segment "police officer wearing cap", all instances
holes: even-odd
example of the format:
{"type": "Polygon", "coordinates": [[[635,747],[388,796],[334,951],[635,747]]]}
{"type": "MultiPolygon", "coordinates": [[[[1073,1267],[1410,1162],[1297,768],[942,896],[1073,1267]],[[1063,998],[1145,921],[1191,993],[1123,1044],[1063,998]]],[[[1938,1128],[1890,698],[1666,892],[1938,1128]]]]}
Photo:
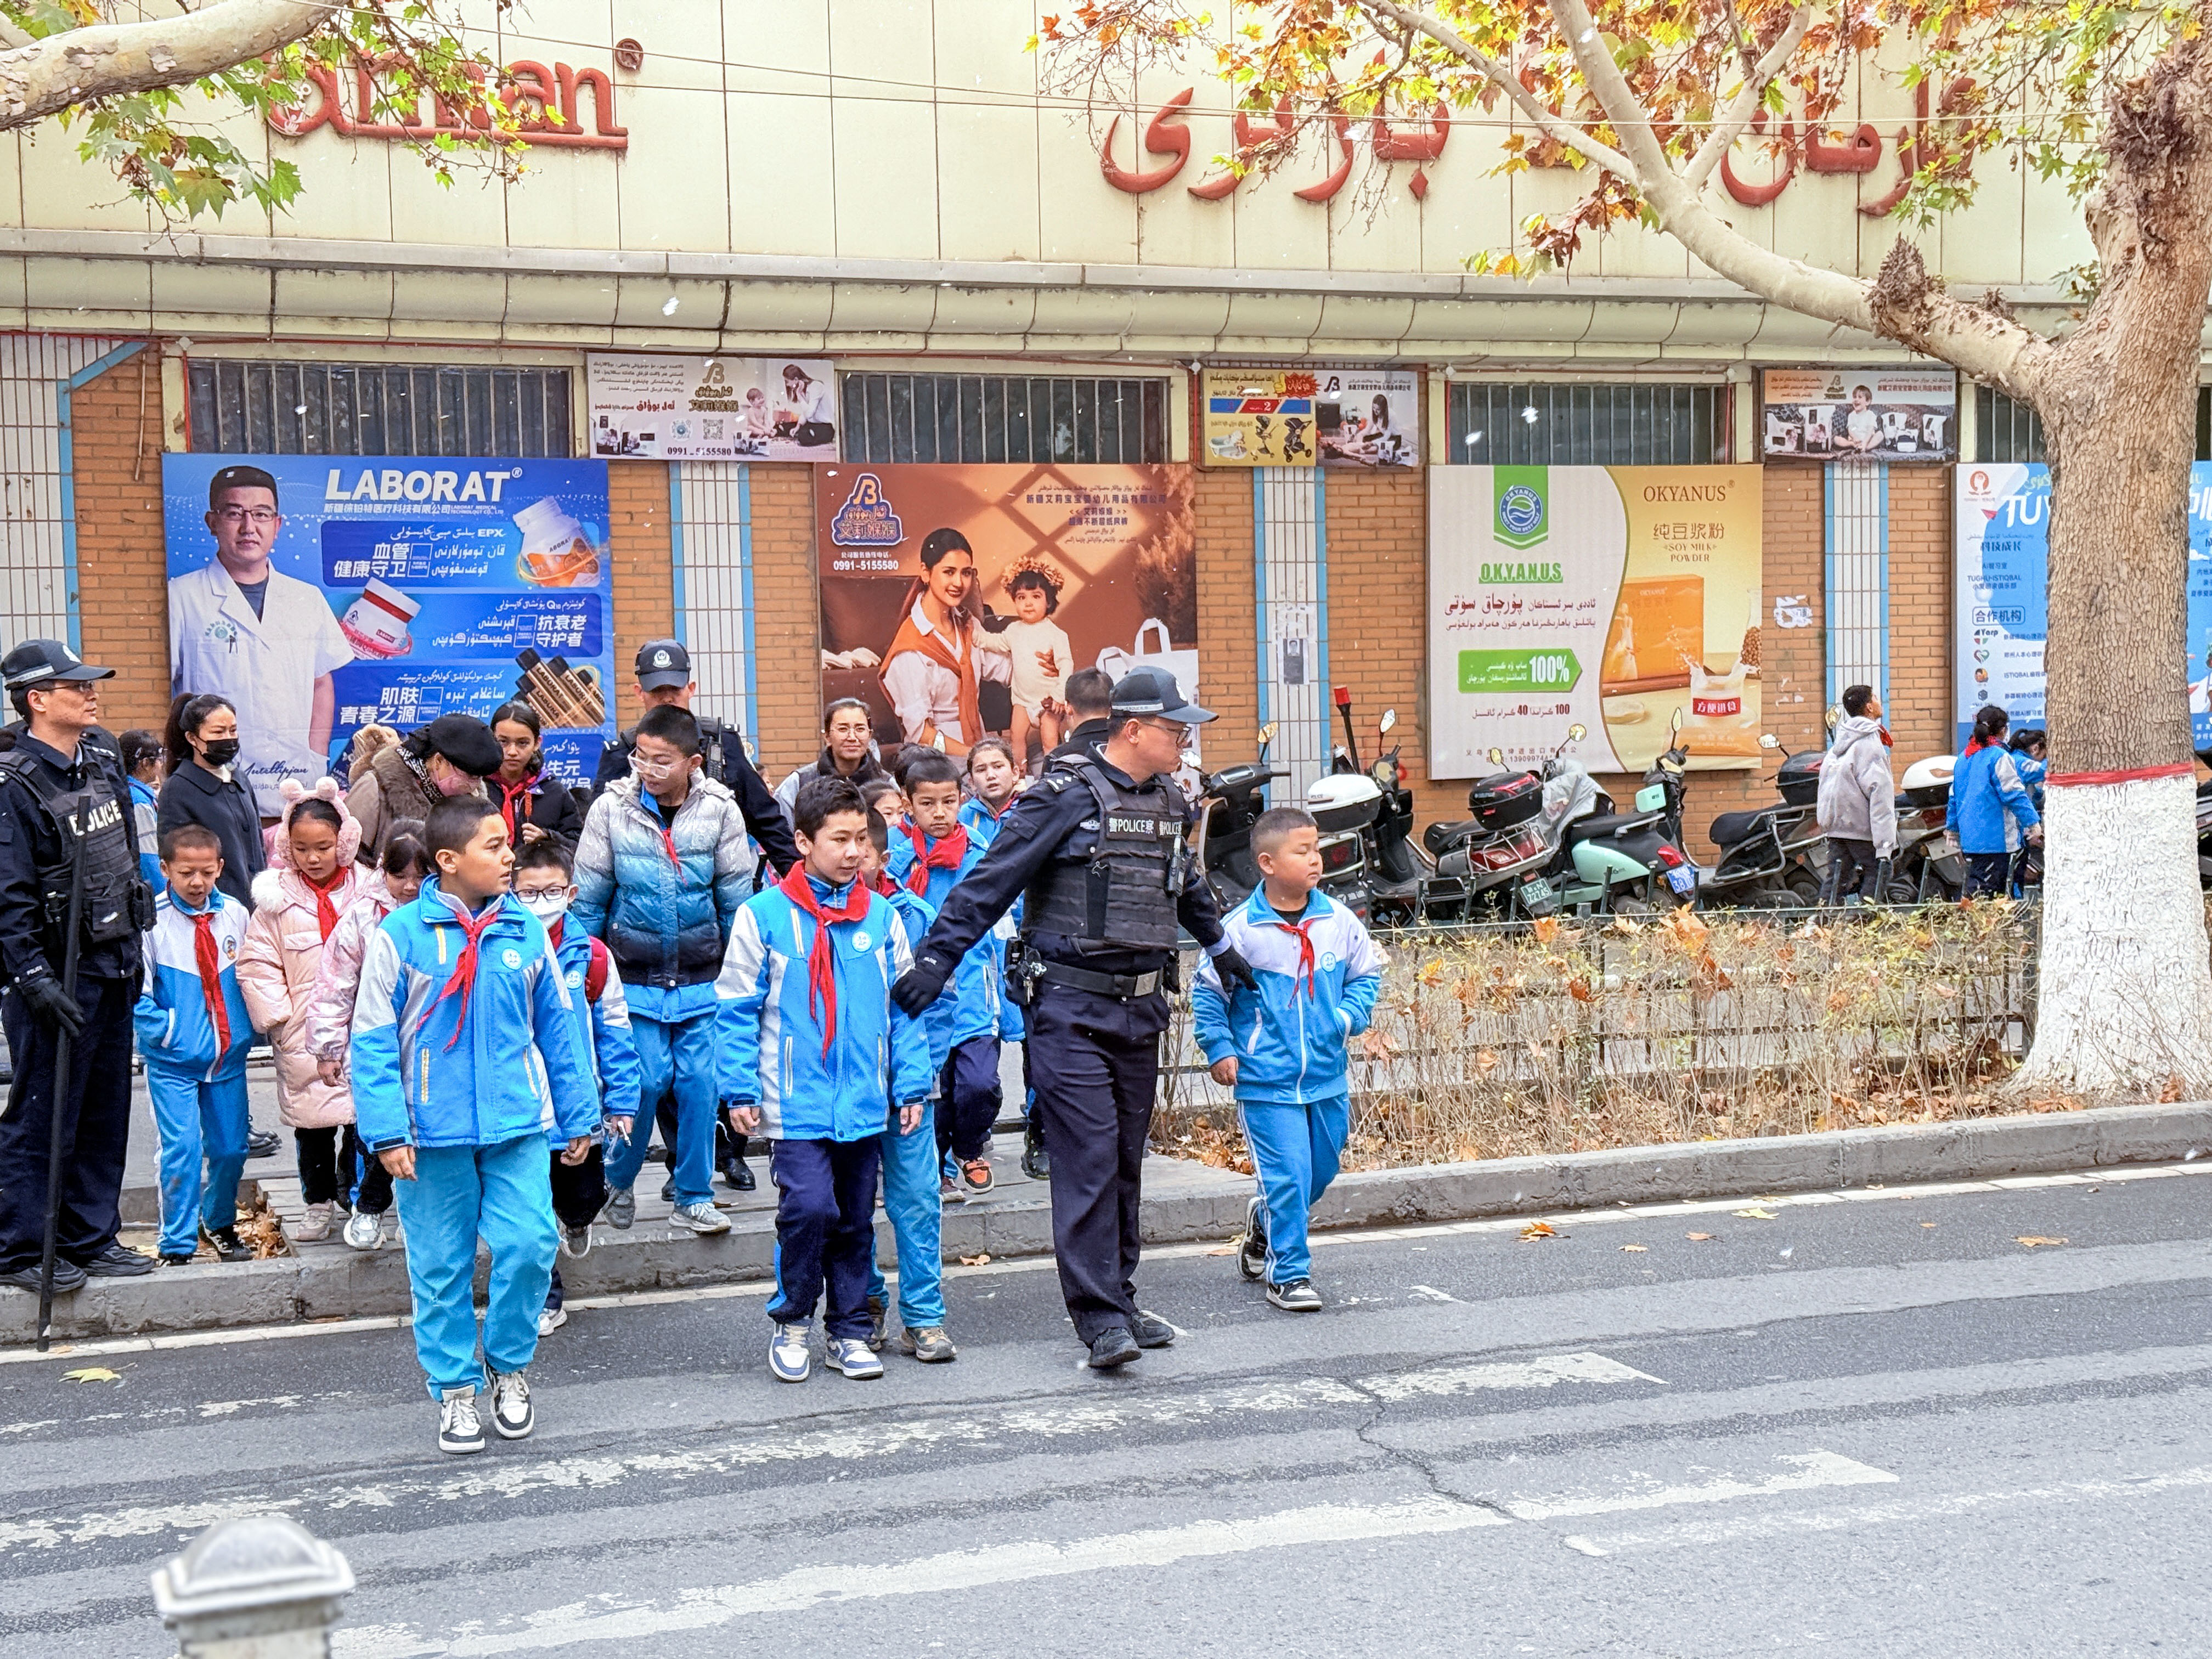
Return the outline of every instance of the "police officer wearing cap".
{"type": "Polygon", "coordinates": [[[1192,726],[1216,717],[1184,700],[1171,674],[1143,666],[1113,686],[1109,731],[1097,749],[1053,758],[1035,787],[1015,799],[982,861],[952,890],[892,995],[910,1017],[921,1014],[941,994],[961,959],[1018,897],[1024,900],[1022,940],[1008,967],[1009,988],[1026,1006],[1032,1084],[1051,1160],[1051,1193],[1058,1271],[1069,1315],[1097,1369],[1116,1367],[1174,1340],[1173,1327],[1137,1307],[1133,1280],[1139,1255],[1140,1182],[1181,923],[1211,955],[1223,977],[1251,985],[1251,969],[1224,939],[1213,893],[1184,845],[1190,810],[1172,778],[1192,726]]]}
{"type": "MultiPolygon", "coordinates": [[[[741,733],[714,718],[698,716],[705,750],[704,772],[723,782],[736,798],[749,831],[776,873],[787,872],[799,858],[788,822],[775,797],[745,754],[741,733]]],[[[641,701],[648,708],[672,704],[689,709],[697,689],[687,649],[677,640],[647,641],[635,659],[636,690],[641,701]]],[[[623,731],[618,742],[603,750],[594,780],[594,793],[628,772],[634,747],[633,728],[623,731]]]]}
{"type": "Polygon", "coordinates": [[[37,1289],[42,1251],[50,1149],[58,1133],[64,1152],[53,1283],[58,1292],[76,1289],[88,1276],[129,1277],[151,1271],[153,1260],[118,1243],[119,1198],[130,1119],[132,1016],[140,977],[140,933],[152,922],[152,894],[140,878],[135,823],[119,756],[97,736],[98,683],[113,672],[85,663],[58,641],[30,640],[0,658],[0,681],[25,725],[13,749],[0,757],[0,966],[9,981],[0,1010],[15,1071],[0,1127],[0,1283],[37,1289]],[[74,994],[63,985],[76,838],[82,834],[79,952],[74,994]],[[66,1028],[73,1042],[69,1078],[56,1079],[57,1041],[66,1028]]]}

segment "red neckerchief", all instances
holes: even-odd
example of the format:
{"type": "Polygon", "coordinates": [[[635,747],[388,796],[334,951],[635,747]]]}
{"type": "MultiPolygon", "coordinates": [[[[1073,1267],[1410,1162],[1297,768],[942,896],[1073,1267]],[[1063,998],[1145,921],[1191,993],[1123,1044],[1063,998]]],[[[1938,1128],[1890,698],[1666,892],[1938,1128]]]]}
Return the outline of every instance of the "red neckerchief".
{"type": "Polygon", "coordinates": [[[1973,755],[1981,749],[2001,746],[1993,739],[1976,736],[1971,739],[1962,753],[1961,758],[1973,755]]]}
{"type": "Polygon", "coordinates": [[[326,942],[337,923],[339,914],[331,900],[331,895],[343,886],[349,873],[343,860],[325,884],[319,885],[295,867],[295,872],[314,900],[319,932],[322,940],[326,942]]]}
{"type": "Polygon", "coordinates": [[[829,932],[831,923],[861,920],[866,915],[872,896],[864,884],[855,879],[842,907],[827,910],[813,893],[803,861],[794,864],[780,881],[779,887],[795,905],[815,921],[816,933],[809,954],[809,1012],[812,1013],[819,1000],[824,1033],[822,1054],[826,1059],[835,1036],[836,1026],[836,994],[834,946],[829,932]]]}
{"type": "Polygon", "coordinates": [[[481,914],[472,919],[463,907],[446,898],[441,890],[441,896],[463,932],[465,942],[453,972],[425,1017],[425,1023],[450,994],[459,994],[454,1032],[445,1046],[447,1052],[455,1048],[467,1018],[469,1000],[479,961],[478,942],[501,913],[504,902],[496,897],[486,905],[481,914]]]}
{"type": "Polygon", "coordinates": [[[211,908],[198,913],[185,912],[194,924],[196,965],[205,1005],[216,1036],[216,1053],[219,1059],[228,1053],[231,1041],[226,1000],[221,983],[221,970],[216,944],[211,929],[215,914],[211,908]]]}
{"type": "Polygon", "coordinates": [[[507,828],[511,845],[520,845],[520,832],[526,817],[522,809],[526,807],[526,797],[542,776],[542,768],[532,771],[519,782],[510,785],[495,773],[489,781],[498,787],[501,793],[500,811],[507,828]]]}
{"type": "Polygon", "coordinates": [[[1294,987],[1300,974],[1305,980],[1305,993],[1310,1000],[1315,995],[1316,954],[1309,930],[1316,917],[1308,917],[1296,923],[1285,922],[1277,915],[1271,919],[1270,925],[1297,936],[1299,942],[1299,961],[1297,969],[1293,975],[1294,987]]]}
{"type": "Polygon", "coordinates": [[[967,826],[956,823],[954,829],[930,847],[920,828],[908,821],[906,827],[915,858],[906,881],[907,888],[917,896],[927,897],[929,872],[934,868],[957,871],[969,849],[967,826]]]}
{"type": "Polygon", "coordinates": [[[888,897],[898,891],[897,885],[890,877],[886,870],[879,866],[875,876],[861,884],[875,892],[888,897]]]}

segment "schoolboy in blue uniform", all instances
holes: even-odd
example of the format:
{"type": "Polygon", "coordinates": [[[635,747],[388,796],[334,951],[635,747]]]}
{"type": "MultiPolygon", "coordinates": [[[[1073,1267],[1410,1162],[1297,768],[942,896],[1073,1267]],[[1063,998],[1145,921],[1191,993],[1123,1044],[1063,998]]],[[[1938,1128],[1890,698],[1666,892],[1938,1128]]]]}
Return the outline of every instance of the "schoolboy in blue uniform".
{"type": "Polygon", "coordinates": [[[251,913],[216,886],[222,870],[220,838],[205,827],[187,823],[161,837],[161,868],[164,879],[147,937],[147,970],[134,1021],[158,1135],[161,1226],[158,1259],[164,1267],[188,1264],[203,1238],[223,1261],[247,1261],[252,1254],[235,1233],[237,1187],[246,1163],[250,1126],[244,1064],[254,1034],[234,969],[251,913]]]}
{"type": "Polygon", "coordinates": [[[811,1325],[826,1290],[825,1346],[827,1362],[851,1378],[880,1377],[883,1363],[869,1346],[868,1274],[882,1137],[896,1102],[897,1127],[908,1132],[921,1125],[930,1083],[927,1034],[889,999],[890,988],[912,963],[904,928],[890,902],[859,881],[867,842],[866,811],[856,789],[844,779],[813,779],[800,787],[792,815],[802,860],[780,883],[742,906],[732,932],[718,988],[719,1075],[733,1129],[771,1140],[771,1171],[778,1189],[776,1291],[767,1309],[775,1328],[768,1359],[773,1376],[800,1382],[811,1372],[811,1325]]]}
{"type": "MultiPolygon", "coordinates": [[[[935,1131],[936,1099],[925,1102],[921,1121],[910,1130],[892,1124],[881,1135],[883,1206],[893,1228],[899,1272],[899,1351],[925,1363],[946,1363],[957,1358],[957,1350],[943,1329],[945,1316],[942,1289],[942,1205],[939,1194],[940,1157],[935,1131]]],[[[872,808],[866,816],[869,846],[862,865],[860,880],[889,901],[899,917],[909,950],[926,934],[936,915],[927,901],[890,878],[884,867],[890,830],[872,808]]],[[[934,1005],[921,1021],[928,1037],[932,1079],[940,1078],[951,1038],[950,1000],[934,1005]]],[[[889,1283],[872,1252],[868,1304],[872,1322],[870,1345],[879,1352],[884,1345],[889,1283]]]]}
{"type": "Polygon", "coordinates": [[[489,1366],[493,1425],[501,1438],[521,1439],[535,1426],[526,1375],[558,1243],[544,1150],[550,1122],[574,1157],[584,1157],[601,1122],[601,1102],[562,972],[544,927],[507,892],[514,860],[499,808],[479,796],[442,799],[428,817],[424,840],[439,868],[415,900],[388,915],[366,951],[351,1031],[353,1091],[361,1140],[390,1170],[405,1233],[417,1355],[440,1410],[440,1449],[456,1454],[479,1452],[486,1443],[476,1399],[489,1366]],[[492,1264],[480,1359],[471,1283],[478,1236],[489,1246],[492,1264]]]}
{"type": "MultiPolygon", "coordinates": [[[[579,1260],[589,1252],[592,1222],[606,1201],[604,1139],[627,1142],[640,1099],[641,1072],[620,975],[613,971],[611,955],[604,943],[568,921],[567,911],[576,896],[570,859],[556,840],[546,836],[524,848],[516,860],[514,896],[546,929],[570,996],[580,1041],[598,1079],[605,1136],[595,1135],[581,1156],[573,1155],[555,1128],[549,1169],[554,1211],[562,1230],[562,1252],[579,1260]]],[[[564,1288],[556,1265],[538,1324],[541,1338],[567,1322],[564,1288]]]]}
{"type": "Polygon", "coordinates": [[[1311,1285],[1308,1214],[1337,1174],[1349,1127],[1348,1039],[1369,1027],[1384,959],[1354,914],[1316,889],[1322,871],[1316,820],[1301,808],[1278,808],[1261,815],[1249,838],[1264,881],[1224,922],[1224,934],[1252,969],[1257,987],[1225,988],[1210,958],[1201,966],[1193,990],[1195,1035],[1217,1082],[1233,1087],[1254,1162],[1258,1192],[1251,1201],[1238,1261],[1247,1278],[1267,1278],[1268,1303],[1287,1312],[1314,1311],[1323,1304],[1311,1285]]]}
{"type": "MultiPolygon", "coordinates": [[[[1003,994],[1004,937],[994,926],[962,958],[953,980],[952,996],[939,1000],[925,1017],[949,1023],[948,1054],[940,1063],[936,1137],[940,1157],[949,1153],[959,1170],[958,1195],[977,1196],[992,1191],[994,1176],[988,1157],[991,1132],[1001,1103],[999,1074],[999,1007],[1003,994]]],[[[907,833],[892,836],[885,870],[890,878],[939,909],[955,885],[980,863],[985,849],[958,819],[963,796],[958,763],[941,754],[921,750],[901,768],[900,777],[910,806],[907,833]]]]}

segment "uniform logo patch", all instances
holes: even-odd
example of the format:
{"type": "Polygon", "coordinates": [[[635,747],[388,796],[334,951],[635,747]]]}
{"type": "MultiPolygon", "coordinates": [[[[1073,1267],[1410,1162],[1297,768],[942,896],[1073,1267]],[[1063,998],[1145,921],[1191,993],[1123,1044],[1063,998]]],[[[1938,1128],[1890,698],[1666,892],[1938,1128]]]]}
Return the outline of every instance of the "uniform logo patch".
{"type": "Polygon", "coordinates": [[[584,975],[580,970],[571,970],[566,976],[566,983],[570,989],[580,988],[584,982],[584,975]]]}
{"type": "Polygon", "coordinates": [[[872,941],[870,934],[863,929],[854,934],[853,943],[856,951],[864,952],[871,949],[872,941]]]}
{"type": "Polygon", "coordinates": [[[672,658],[668,652],[664,650],[655,652],[651,665],[655,668],[666,668],[672,665],[672,658]]]}
{"type": "Polygon", "coordinates": [[[511,969],[519,969],[521,965],[521,957],[519,951],[510,947],[502,951],[501,961],[506,967],[511,969]]]}
{"type": "Polygon", "coordinates": [[[1339,959],[1334,953],[1323,951],[1319,957],[1319,965],[1324,970],[1334,969],[1338,964],[1339,959]]]}

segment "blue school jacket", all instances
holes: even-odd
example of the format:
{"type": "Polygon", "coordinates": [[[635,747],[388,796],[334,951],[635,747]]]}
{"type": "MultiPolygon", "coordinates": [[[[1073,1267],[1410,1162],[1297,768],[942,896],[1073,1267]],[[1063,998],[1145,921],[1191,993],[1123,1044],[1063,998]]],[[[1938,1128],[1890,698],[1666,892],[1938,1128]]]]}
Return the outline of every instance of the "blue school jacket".
{"type": "MultiPolygon", "coordinates": [[[[962,959],[954,974],[948,997],[939,998],[939,1009],[950,1005],[947,1049],[975,1037],[1000,1036],[1006,946],[1012,924],[1003,921],[984,934],[962,959]]],[[[968,853],[957,870],[931,869],[924,896],[933,911],[940,908],[955,885],[970,873],[984,855],[985,846],[971,832],[968,853]]],[[[886,875],[902,887],[918,861],[912,842],[903,833],[895,833],[885,864],[886,875]]]]}
{"type": "Polygon", "coordinates": [[[141,1053],[149,1065],[193,1074],[201,1082],[225,1081],[240,1075],[255,1033],[234,969],[251,914],[237,900],[216,890],[204,909],[195,914],[165,885],[156,896],[155,924],[147,933],[143,988],[134,1009],[134,1026],[141,1053]],[[219,979],[229,1033],[229,1045],[220,1048],[198,972],[193,915],[211,914],[220,965],[219,979]]]}
{"type": "Polygon", "coordinates": [[[1192,992],[1196,1036],[1209,1066],[1233,1055],[1240,1063],[1234,1094],[1240,1102],[1301,1106],[1332,1100],[1348,1093],[1348,1040],[1370,1024],[1385,959],[1354,914],[1316,889],[1302,915],[1316,956],[1310,996],[1297,936],[1284,927],[1260,888],[1248,900],[1223,920],[1225,936],[1253,968],[1259,989],[1225,989],[1210,956],[1202,960],[1192,992]]]}
{"type": "Polygon", "coordinates": [[[1947,828],[1957,835],[1962,853],[1983,854],[2014,851],[2021,845],[2022,832],[2039,821],[2027,784],[2022,781],[2014,753],[2001,744],[1988,744],[1963,755],[1956,763],[1947,811],[1947,828]]]}
{"type": "Polygon", "coordinates": [[[402,1145],[430,1147],[497,1145],[526,1133],[549,1133],[562,1142],[595,1131],[601,1119],[599,1091],[561,967],[543,925],[509,895],[495,900],[498,913],[481,939],[474,981],[463,1017],[459,993],[440,1000],[465,945],[459,905],[434,878],[424,883],[417,899],[387,915],[365,953],[351,1031],[352,1091],[360,1136],[372,1152],[402,1145]]]}
{"type": "MultiPolygon", "coordinates": [[[[890,1107],[928,1098],[933,1079],[927,1030],[890,1002],[890,988],[913,964],[904,926],[892,901],[873,893],[861,918],[830,926],[837,995],[836,1030],[825,1050],[823,1009],[811,995],[810,957],[817,925],[778,887],[757,894],[738,912],[717,988],[718,1079],[724,1102],[759,1106],[765,1138],[854,1141],[884,1131],[890,1107]]],[[[828,890],[817,882],[814,891],[825,907],[844,903],[848,889],[828,890]]]]}
{"type": "Polygon", "coordinates": [[[597,1077],[603,1115],[638,1116],[641,1111],[641,1070],[631,1029],[623,983],[604,945],[563,918],[558,937],[552,939],[556,958],[570,999],[577,1036],[597,1077]],[[604,957],[599,973],[594,976],[591,965],[595,949],[604,957]],[[597,996],[591,994],[593,978],[600,980],[597,996]]]}
{"type": "MultiPolygon", "coordinates": [[[[895,883],[886,896],[901,920],[910,954],[917,947],[936,919],[935,907],[909,890],[895,883]]],[[[955,998],[940,996],[925,1012],[921,1022],[927,1034],[930,1048],[933,1079],[942,1070],[951,1048],[955,998]]]]}

